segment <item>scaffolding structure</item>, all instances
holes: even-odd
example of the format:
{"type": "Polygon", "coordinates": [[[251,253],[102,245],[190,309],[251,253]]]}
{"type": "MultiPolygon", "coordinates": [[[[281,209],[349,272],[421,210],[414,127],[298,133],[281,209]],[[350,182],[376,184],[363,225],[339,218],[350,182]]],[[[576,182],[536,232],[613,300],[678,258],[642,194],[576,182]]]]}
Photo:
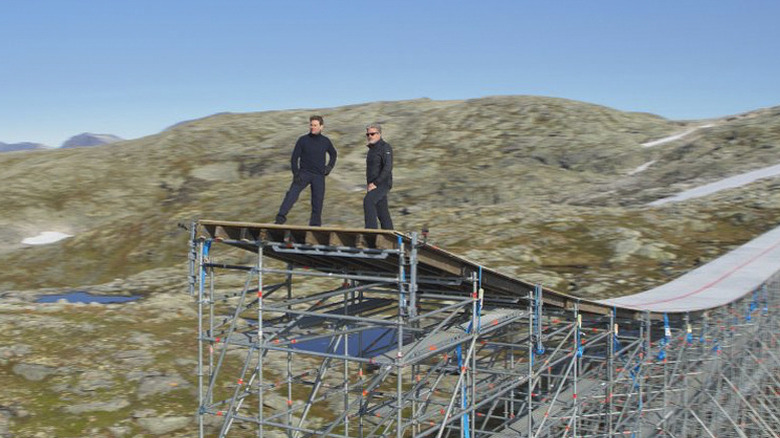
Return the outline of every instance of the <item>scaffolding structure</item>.
{"type": "Polygon", "coordinates": [[[695,313],[651,313],[601,305],[513,279],[432,246],[416,234],[404,235],[392,231],[335,229],[227,222],[201,221],[193,225],[190,252],[190,288],[198,303],[198,402],[199,436],[318,437],[737,437],[777,437],[780,432],[780,348],[777,341],[780,277],[774,276],[756,290],[729,305],[695,313]]]}

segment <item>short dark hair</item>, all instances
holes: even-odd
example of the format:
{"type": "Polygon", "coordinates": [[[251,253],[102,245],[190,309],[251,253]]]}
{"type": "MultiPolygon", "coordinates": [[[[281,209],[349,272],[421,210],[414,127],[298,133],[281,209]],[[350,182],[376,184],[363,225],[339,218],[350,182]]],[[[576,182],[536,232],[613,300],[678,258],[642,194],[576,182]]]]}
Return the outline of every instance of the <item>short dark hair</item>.
{"type": "Polygon", "coordinates": [[[322,116],[318,115],[311,115],[309,119],[310,122],[316,120],[318,121],[320,125],[324,125],[324,120],[322,116]]]}

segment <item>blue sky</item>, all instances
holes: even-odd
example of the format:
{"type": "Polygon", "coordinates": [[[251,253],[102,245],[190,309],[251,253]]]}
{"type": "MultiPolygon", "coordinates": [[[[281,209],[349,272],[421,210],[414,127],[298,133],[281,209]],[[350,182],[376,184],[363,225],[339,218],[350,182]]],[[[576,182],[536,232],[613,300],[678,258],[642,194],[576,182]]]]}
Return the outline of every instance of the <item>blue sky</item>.
{"type": "Polygon", "coordinates": [[[780,2],[773,0],[712,1],[658,0],[641,2],[611,0],[509,1],[391,1],[378,3],[350,1],[208,1],[2,0],[0,10],[0,142],[34,141],[56,146],[80,132],[111,133],[128,139],[153,134],[177,122],[225,111],[244,112],[300,108],[319,108],[374,101],[417,98],[458,99],[498,95],[543,95],[586,101],[624,110],[651,112],[672,119],[693,119],[727,115],[780,104],[780,2]]]}

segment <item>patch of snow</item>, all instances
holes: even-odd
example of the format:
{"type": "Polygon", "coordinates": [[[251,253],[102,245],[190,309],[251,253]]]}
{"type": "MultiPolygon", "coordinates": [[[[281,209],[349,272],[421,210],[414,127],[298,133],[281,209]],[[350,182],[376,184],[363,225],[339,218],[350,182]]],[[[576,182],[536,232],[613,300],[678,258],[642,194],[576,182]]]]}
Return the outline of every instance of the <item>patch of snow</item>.
{"type": "Polygon", "coordinates": [[[742,186],[753,182],[760,179],[775,177],[780,175],[780,164],[776,165],[741,174],[691,189],[670,197],[659,199],[648,204],[651,206],[657,206],[672,202],[677,202],[685,200],[708,195],[723,190],[742,186]]]}
{"type": "Polygon", "coordinates": [[[72,237],[72,235],[67,234],[59,232],[51,231],[45,231],[33,237],[29,237],[22,240],[22,244],[35,245],[40,245],[53,243],[57,242],[66,238],[72,237]]]}
{"type": "Polygon", "coordinates": [[[656,140],[640,144],[644,147],[651,147],[674,141],[680,139],[697,131],[700,129],[709,128],[715,126],[712,124],[708,124],[699,126],[679,134],[674,135],[656,140]]]}
{"type": "Polygon", "coordinates": [[[633,175],[642,172],[648,168],[657,161],[653,160],[645,163],[639,166],[633,170],[628,173],[628,175],[633,175]]]}

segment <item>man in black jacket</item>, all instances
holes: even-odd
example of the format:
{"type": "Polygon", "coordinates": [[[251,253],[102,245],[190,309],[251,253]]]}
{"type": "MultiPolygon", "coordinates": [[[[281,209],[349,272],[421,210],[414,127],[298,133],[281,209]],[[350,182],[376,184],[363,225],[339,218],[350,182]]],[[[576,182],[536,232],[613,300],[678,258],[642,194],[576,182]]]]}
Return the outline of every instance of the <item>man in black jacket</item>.
{"type": "Polygon", "coordinates": [[[376,229],[378,219],[382,229],[393,229],[392,221],[389,210],[387,197],[392,185],[393,154],[391,146],[381,138],[381,124],[375,123],[367,126],[366,132],[368,152],[366,158],[367,192],[363,201],[365,228],[376,229]]]}
{"type": "Polygon", "coordinates": [[[311,204],[312,208],[309,225],[314,226],[321,226],[322,221],[321,216],[325,191],[325,176],[329,174],[335,166],[337,157],[337,151],[329,139],[320,133],[324,126],[324,120],[320,115],[310,116],[310,132],[297,140],[291,158],[291,165],[293,176],[293,180],[285,196],[275,220],[276,225],[286,223],[286,216],[306,186],[311,185],[311,204]],[[329,155],[329,162],[325,164],[325,154],[329,155]]]}

